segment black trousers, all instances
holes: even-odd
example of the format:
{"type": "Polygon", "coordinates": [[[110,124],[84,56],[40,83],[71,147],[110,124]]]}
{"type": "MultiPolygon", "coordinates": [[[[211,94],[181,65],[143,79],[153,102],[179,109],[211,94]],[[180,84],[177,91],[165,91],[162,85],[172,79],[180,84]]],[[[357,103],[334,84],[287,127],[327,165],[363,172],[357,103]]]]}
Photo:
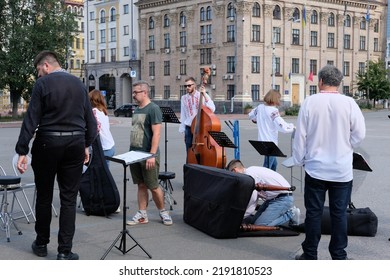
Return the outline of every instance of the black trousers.
{"type": "Polygon", "coordinates": [[[36,219],[35,230],[37,234],[36,241],[38,245],[48,244],[50,241],[50,227],[52,216],[51,204],[53,199],[54,181],[57,176],[61,205],[59,219],[58,246],[58,253],[67,253],[71,251],[72,247],[72,242],[75,231],[76,204],[79,187],[79,181],[81,177],[83,163],[85,156],[85,142],[84,135],[68,136],[39,136],[34,140],[31,152],[32,154],[32,166],[34,173],[37,193],[36,202],[36,219]]]}

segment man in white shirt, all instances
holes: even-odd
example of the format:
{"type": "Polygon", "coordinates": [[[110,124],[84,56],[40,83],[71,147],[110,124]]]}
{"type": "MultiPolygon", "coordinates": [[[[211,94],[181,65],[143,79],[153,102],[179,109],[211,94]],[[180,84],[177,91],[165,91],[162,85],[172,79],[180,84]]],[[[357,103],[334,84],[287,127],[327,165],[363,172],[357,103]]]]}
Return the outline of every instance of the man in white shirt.
{"type": "Polygon", "coordinates": [[[317,250],[321,235],[321,219],[326,195],[328,191],[332,231],[329,249],[332,259],[347,259],[346,247],[348,243],[346,210],[351,196],[353,173],[352,163],[353,157],[353,148],[357,147],[365,137],[365,120],[359,107],[353,99],[337,92],[343,78],[342,74],[335,66],[327,65],[318,72],[318,85],[320,92],[305,99],[299,111],[293,145],[293,157],[295,165],[303,165],[306,171],[304,200],[306,211],[305,227],[306,237],[302,244],[303,254],[295,259],[317,259],[317,250]]]}
{"type": "Polygon", "coordinates": [[[190,77],[185,80],[185,85],[187,93],[181,97],[181,108],[180,119],[181,123],[179,128],[179,132],[184,134],[184,139],[186,147],[186,152],[192,146],[193,136],[191,129],[191,125],[193,120],[196,116],[198,112],[201,95],[202,93],[202,104],[209,108],[213,113],[215,110],[215,105],[208,94],[206,92],[205,86],[203,85],[200,86],[199,91],[196,89],[196,85],[194,77],[190,77]]]}

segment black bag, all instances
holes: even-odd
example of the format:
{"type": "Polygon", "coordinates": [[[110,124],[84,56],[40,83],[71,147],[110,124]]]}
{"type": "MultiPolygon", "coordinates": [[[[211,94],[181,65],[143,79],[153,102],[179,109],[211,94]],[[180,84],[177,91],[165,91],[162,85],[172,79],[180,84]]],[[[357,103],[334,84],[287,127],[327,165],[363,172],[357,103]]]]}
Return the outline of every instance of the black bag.
{"type": "MultiPolygon", "coordinates": [[[[375,236],[377,232],[378,220],[377,216],[372,211],[369,207],[363,208],[357,208],[350,202],[347,212],[348,231],[348,235],[353,236],[375,236]]],[[[329,207],[324,207],[321,226],[321,232],[324,234],[331,234],[331,223],[330,216],[329,207]]]]}
{"type": "Polygon", "coordinates": [[[115,212],[118,208],[120,204],[120,196],[116,184],[108,167],[103,151],[99,136],[98,136],[92,145],[92,158],[87,169],[83,174],[80,181],[80,186],[79,190],[82,203],[85,213],[88,215],[107,216],[115,212]]]}
{"type": "Polygon", "coordinates": [[[245,213],[248,202],[254,189],[254,179],[248,175],[227,171],[223,169],[192,164],[185,164],[183,172],[184,178],[184,211],[183,218],[186,223],[216,238],[237,238],[242,220],[245,213]]]}

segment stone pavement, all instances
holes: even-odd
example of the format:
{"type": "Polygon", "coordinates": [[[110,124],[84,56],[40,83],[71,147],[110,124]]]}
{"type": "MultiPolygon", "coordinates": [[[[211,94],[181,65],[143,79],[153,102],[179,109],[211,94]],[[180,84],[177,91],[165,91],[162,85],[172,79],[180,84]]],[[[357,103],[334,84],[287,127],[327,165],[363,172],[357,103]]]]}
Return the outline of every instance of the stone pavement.
{"type": "MultiPolygon", "coordinates": [[[[249,237],[233,239],[216,239],[201,232],[183,222],[183,165],[185,158],[184,136],[178,134],[178,124],[167,124],[168,153],[167,164],[168,171],[175,172],[176,177],[172,182],[174,191],[173,195],[177,203],[171,212],[174,223],[171,227],[162,225],[153,201],[149,206],[149,224],[127,228],[132,237],[156,260],[277,260],[292,260],[296,254],[301,252],[300,243],[304,240],[304,235],[289,237],[249,237]]],[[[363,154],[373,169],[373,173],[356,171],[352,199],[356,207],[370,207],[379,218],[378,234],[374,237],[364,237],[350,236],[348,249],[349,257],[360,260],[389,260],[390,214],[389,192],[390,176],[389,167],[390,147],[390,122],[387,110],[372,112],[365,112],[367,135],[361,147],[357,151],[363,154]]],[[[77,208],[77,224],[73,250],[79,254],[82,260],[99,260],[122,231],[123,213],[111,215],[109,218],[85,215],[81,208],[77,208]]],[[[23,218],[16,221],[24,235],[17,235],[15,229],[11,228],[11,243],[6,241],[5,232],[0,231],[0,260],[34,260],[41,259],[31,253],[31,244],[35,237],[34,223],[28,224],[23,218]]],[[[232,132],[224,121],[240,120],[240,157],[246,166],[262,164],[262,158],[247,140],[257,140],[257,127],[244,115],[220,115],[222,130],[233,140],[232,132]]],[[[0,124],[0,163],[8,173],[12,171],[11,162],[20,127],[20,122],[0,124]]],[[[117,155],[128,151],[131,119],[110,117],[111,128],[116,144],[117,155]]],[[[302,220],[305,214],[303,203],[303,190],[299,180],[291,178],[300,178],[300,168],[288,169],[281,165],[283,158],[279,158],[278,171],[297,187],[294,195],[296,206],[302,210],[302,220]]],[[[125,254],[114,247],[107,255],[107,260],[147,260],[147,255],[137,246],[125,254]]],[[[127,185],[127,217],[131,217],[137,209],[136,188],[130,179],[127,185]]],[[[58,217],[53,216],[51,242],[48,246],[49,254],[45,259],[56,259],[58,217]]],[[[112,162],[110,167],[121,195],[123,191],[123,166],[112,162]]],[[[286,155],[291,155],[291,134],[279,134],[280,148],[286,155]]],[[[327,249],[329,236],[323,235],[319,249],[319,259],[330,260],[327,249]]],[[[163,127],[160,144],[161,154],[161,170],[164,170],[165,156],[165,132],[163,127]]],[[[234,158],[232,149],[225,149],[228,161],[234,158]]],[[[23,178],[24,183],[32,180],[31,170],[23,178]]],[[[59,212],[58,192],[56,190],[54,204],[59,212]]],[[[131,248],[135,243],[127,236],[127,249],[131,248]]],[[[295,123],[297,117],[284,117],[287,121],[295,123]]],[[[28,190],[28,194],[31,199],[33,194],[28,190]]]]}

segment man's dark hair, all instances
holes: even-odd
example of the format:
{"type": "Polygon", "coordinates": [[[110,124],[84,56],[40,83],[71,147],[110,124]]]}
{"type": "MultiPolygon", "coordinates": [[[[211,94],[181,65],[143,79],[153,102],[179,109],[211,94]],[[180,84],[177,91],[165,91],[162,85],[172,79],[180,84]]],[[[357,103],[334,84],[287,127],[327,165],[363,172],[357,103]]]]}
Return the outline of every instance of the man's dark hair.
{"type": "Polygon", "coordinates": [[[231,171],[235,168],[238,167],[243,168],[241,167],[245,167],[244,166],[241,161],[237,159],[232,159],[234,160],[231,160],[228,164],[226,168],[226,170],[231,171]]]}
{"type": "Polygon", "coordinates": [[[339,69],[332,65],[326,65],[319,71],[318,76],[318,80],[322,80],[322,83],[325,85],[338,87],[341,83],[343,78],[343,75],[339,69]]]}
{"type": "Polygon", "coordinates": [[[50,64],[59,63],[57,54],[55,52],[46,50],[41,52],[35,57],[34,62],[34,66],[35,68],[46,61],[50,64]]]}

